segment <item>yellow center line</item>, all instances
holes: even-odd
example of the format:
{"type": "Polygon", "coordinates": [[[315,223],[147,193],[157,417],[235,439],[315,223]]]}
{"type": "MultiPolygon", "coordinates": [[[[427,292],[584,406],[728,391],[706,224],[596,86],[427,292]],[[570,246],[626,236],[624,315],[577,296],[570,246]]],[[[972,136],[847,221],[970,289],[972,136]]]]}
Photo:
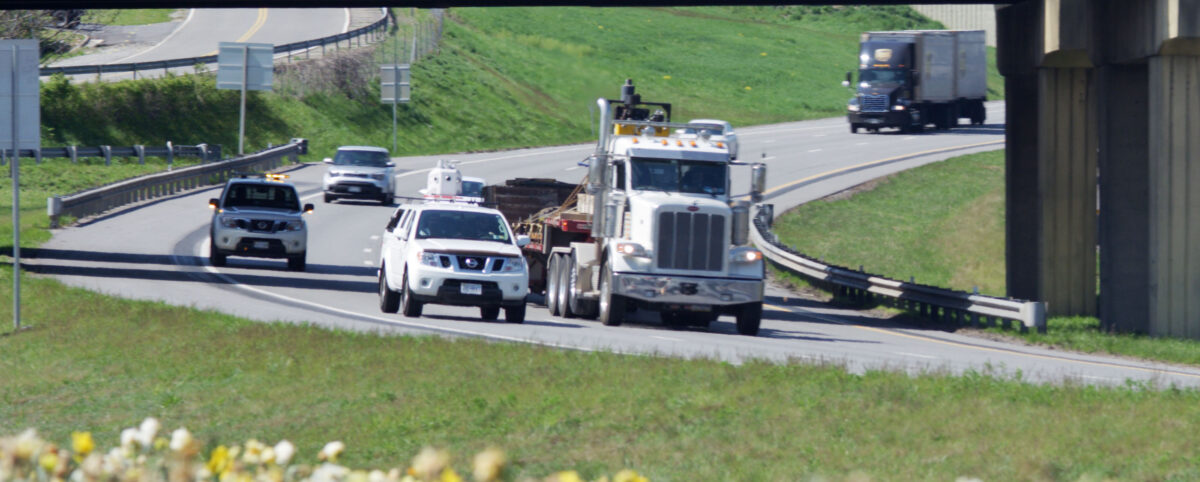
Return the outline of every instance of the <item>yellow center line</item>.
{"type": "Polygon", "coordinates": [[[1155,374],[1167,373],[1180,376],[1200,379],[1200,375],[1174,370],[1168,368],[1162,369],[1147,368],[1103,362],[1089,361],[1056,356],[1034,354],[1010,349],[985,347],[966,343],[940,339],[932,337],[909,334],[887,329],[858,325],[817,314],[807,310],[776,306],[764,303],[764,307],[779,311],[799,313],[843,325],[877,333],[936,343],[961,348],[1020,356],[1039,359],[1074,363],[1109,368],[1127,369],[1155,374]]]}
{"type": "MultiPolygon", "coordinates": [[[[268,8],[259,8],[256,20],[254,24],[240,37],[234,42],[244,42],[250,38],[260,30],[265,25],[268,15],[268,8]]],[[[216,55],[220,52],[218,50],[214,50],[203,55],[204,56],[216,55]]]]}

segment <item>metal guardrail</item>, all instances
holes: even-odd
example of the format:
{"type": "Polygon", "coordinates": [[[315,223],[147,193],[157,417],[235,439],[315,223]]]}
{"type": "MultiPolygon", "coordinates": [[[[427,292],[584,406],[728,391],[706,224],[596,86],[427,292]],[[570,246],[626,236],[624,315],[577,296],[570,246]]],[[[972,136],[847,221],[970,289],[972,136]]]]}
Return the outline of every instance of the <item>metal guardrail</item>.
{"type": "MultiPolygon", "coordinates": [[[[40,67],[40,76],[48,76],[60,73],[67,75],[77,75],[128,72],[133,72],[135,79],[138,71],[190,67],[200,64],[217,63],[218,55],[145,62],[53,67],[40,67]]],[[[377,21],[367,26],[347,32],[318,39],[310,40],[275,46],[273,52],[277,54],[302,51],[331,44],[339,44],[343,41],[357,40],[366,35],[373,35],[372,40],[377,40],[388,27],[390,17],[384,7],[382,17],[377,21]]]]}
{"type": "MultiPolygon", "coordinates": [[[[17,152],[24,158],[34,158],[39,165],[43,158],[70,158],[72,163],[76,163],[79,157],[104,157],[106,165],[111,165],[112,157],[137,157],[140,164],[144,164],[146,156],[166,158],[168,167],[172,166],[174,157],[194,157],[206,161],[217,161],[221,159],[221,145],[200,144],[195,146],[177,145],[168,142],[165,146],[149,146],[139,145],[120,147],[107,146],[85,147],[74,146],[58,147],[44,147],[37,149],[21,149],[17,152]]],[[[12,149],[1,149],[0,154],[0,165],[6,165],[12,154],[12,149]]]]}
{"type": "Polygon", "coordinates": [[[777,266],[821,284],[836,288],[838,294],[862,300],[877,296],[892,298],[897,306],[919,312],[926,317],[976,326],[988,323],[988,318],[1019,321],[1023,330],[1031,328],[1044,333],[1046,328],[1045,303],[993,297],[938,287],[894,280],[881,276],[822,263],[799,253],[781,242],[769,228],[772,209],[759,210],[754,218],[751,239],[763,252],[765,257],[777,266]]]}
{"type": "Polygon", "coordinates": [[[267,149],[257,153],[227,160],[142,176],[65,196],[55,196],[47,199],[47,210],[52,227],[58,227],[60,217],[66,215],[79,218],[100,213],[119,206],[175,194],[182,191],[222,183],[239,172],[272,170],[280,166],[285,156],[297,163],[299,155],[307,154],[307,139],[292,139],[291,143],[267,149]]]}

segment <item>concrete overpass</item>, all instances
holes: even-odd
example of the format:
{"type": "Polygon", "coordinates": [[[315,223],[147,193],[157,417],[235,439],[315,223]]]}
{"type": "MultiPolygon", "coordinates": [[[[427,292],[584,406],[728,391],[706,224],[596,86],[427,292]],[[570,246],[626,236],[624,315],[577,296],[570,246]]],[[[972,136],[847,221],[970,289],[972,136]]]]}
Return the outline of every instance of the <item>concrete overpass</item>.
{"type": "MultiPolygon", "coordinates": [[[[859,4],[996,4],[998,65],[1005,78],[1007,102],[1007,280],[1011,296],[1046,301],[1051,315],[1099,315],[1107,330],[1200,338],[1200,188],[1200,135],[1200,0],[1078,0],[968,1],[964,2],[864,0],[859,4]],[[1101,295],[1097,297],[1097,263],[1101,295]]],[[[12,0],[0,8],[292,7],[379,5],[373,0],[12,0]]],[[[383,2],[404,7],[509,6],[636,6],[722,4],[827,4],[840,2],[803,1],[557,0],[551,1],[421,0],[383,2]]]]}

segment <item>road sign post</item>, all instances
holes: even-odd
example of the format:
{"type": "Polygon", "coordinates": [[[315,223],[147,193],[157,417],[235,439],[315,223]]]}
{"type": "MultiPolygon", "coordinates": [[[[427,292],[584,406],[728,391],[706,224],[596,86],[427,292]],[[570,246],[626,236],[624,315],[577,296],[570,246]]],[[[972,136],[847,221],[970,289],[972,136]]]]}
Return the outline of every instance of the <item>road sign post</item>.
{"type": "Polygon", "coordinates": [[[15,331],[21,329],[20,282],[20,217],[19,194],[19,163],[21,149],[40,150],[40,110],[39,105],[40,85],[38,75],[39,49],[37,39],[16,39],[12,40],[0,40],[0,106],[0,113],[6,107],[10,115],[0,121],[0,149],[11,149],[11,163],[13,242],[13,322],[15,331]]]}
{"type": "Polygon", "coordinates": [[[381,97],[383,103],[392,105],[393,121],[393,155],[397,150],[397,124],[396,103],[406,103],[410,101],[410,73],[409,64],[388,64],[381,66],[381,97]]]}
{"type": "Polygon", "coordinates": [[[238,155],[244,154],[246,90],[272,90],[273,74],[273,58],[274,48],[273,44],[257,43],[221,42],[219,46],[217,82],[217,89],[241,89],[241,101],[239,113],[239,132],[238,155]]]}

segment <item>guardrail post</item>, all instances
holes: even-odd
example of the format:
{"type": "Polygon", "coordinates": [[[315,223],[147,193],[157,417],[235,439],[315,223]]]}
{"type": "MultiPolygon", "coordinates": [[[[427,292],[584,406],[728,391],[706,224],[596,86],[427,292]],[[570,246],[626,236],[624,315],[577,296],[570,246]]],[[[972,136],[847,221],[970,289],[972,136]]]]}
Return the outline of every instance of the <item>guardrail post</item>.
{"type": "Polygon", "coordinates": [[[166,154],[166,158],[167,170],[171,171],[173,166],[174,148],[171,141],[167,141],[166,146],[167,149],[166,154]]]}
{"type": "Polygon", "coordinates": [[[136,152],[138,156],[139,164],[145,165],[145,150],[143,145],[134,145],[133,148],[135,152],[136,152]]]}
{"type": "Polygon", "coordinates": [[[67,147],[67,149],[70,159],[71,163],[73,164],[77,163],[77,146],[72,145],[67,147]]]}
{"type": "Polygon", "coordinates": [[[54,196],[47,198],[47,210],[50,220],[50,228],[59,228],[59,217],[62,211],[62,197],[54,196]]]}
{"type": "Polygon", "coordinates": [[[111,146],[103,145],[100,148],[105,158],[105,165],[107,166],[111,165],[111,146]]]}
{"type": "Polygon", "coordinates": [[[202,162],[208,162],[208,146],[204,143],[199,144],[195,147],[199,148],[201,154],[201,158],[202,162]]]}

